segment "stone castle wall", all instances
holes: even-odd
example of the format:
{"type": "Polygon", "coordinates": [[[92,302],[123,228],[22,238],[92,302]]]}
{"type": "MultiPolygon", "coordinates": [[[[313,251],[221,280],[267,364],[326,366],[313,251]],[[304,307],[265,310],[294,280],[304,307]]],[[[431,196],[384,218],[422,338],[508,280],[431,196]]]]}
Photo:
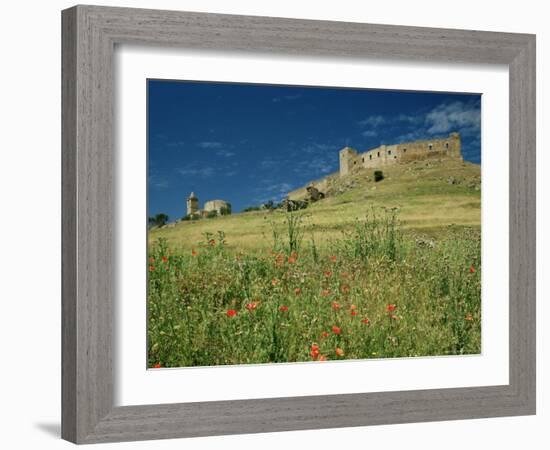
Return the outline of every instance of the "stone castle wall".
{"type": "Polygon", "coordinates": [[[391,145],[382,145],[376,148],[360,153],[349,147],[342,149],[339,154],[340,176],[345,176],[360,168],[377,168],[392,164],[438,155],[462,160],[461,147],[461,139],[459,133],[451,133],[447,138],[440,139],[425,140],[391,145]]]}
{"type": "Polygon", "coordinates": [[[221,210],[224,208],[228,208],[229,204],[226,201],[222,200],[209,200],[211,201],[206,201],[204,205],[204,211],[209,212],[213,211],[217,211],[217,213],[221,215],[221,210]]]}
{"type": "Polygon", "coordinates": [[[298,200],[306,198],[308,196],[307,189],[308,186],[313,186],[321,192],[325,193],[329,188],[335,180],[337,180],[339,176],[339,172],[334,172],[320,179],[312,181],[307,185],[289,192],[287,196],[289,200],[298,200]]]}
{"type": "Polygon", "coordinates": [[[359,154],[354,148],[346,147],[339,152],[339,171],[317,180],[311,182],[307,185],[289,192],[287,196],[289,200],[298,200],[307,198],[307,186],[313,186],[325,194],[339,178],[364,168],[377,168],[397,163],[437,156],[442,156],[454,159],[462,160],[461,145],[461,139],[459,133],[451,133],[448,137],[444,138],[417,141],[390,145],[383,145],[359,154]]]}
{"type": "Polygon", "coordinates": [[[188,198],[186,203],[187,207],[187,216],[206,217],[208,216],[208,213],[215,211],[220,215],[222,214],[222,209],[226,209],[226,212],[231,210],[231,208],[229,203],[223,200],[210,200],[205,202],[203,209],[200,209],[199,201],[193,191],[188,198]]]}

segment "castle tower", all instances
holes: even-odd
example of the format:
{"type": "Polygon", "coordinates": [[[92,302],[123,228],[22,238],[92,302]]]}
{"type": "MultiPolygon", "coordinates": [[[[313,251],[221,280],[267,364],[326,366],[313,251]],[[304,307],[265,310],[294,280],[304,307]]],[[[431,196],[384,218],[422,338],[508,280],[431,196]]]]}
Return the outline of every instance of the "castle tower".
{"type": "Polygon", "coordinates": [[[357,151],[349,147],[346,147],[339,151],[339,166],[340,178],[349,174],[353,166],[357,164],[357,155],[358,157],[357,151]]]}
{"type": "Polygon", "coordinates": [[[193,193],[192,191],[187,200],[187,215],[192,215],[198,213],[199,209],[199,201],[194,192],[193,193]]]}
{"type": "Polygon", "coordinates": [[[450,157],[451,156],[453,156],[463,161],[463,158],[461,148],[461,137],[459,133],[457,132],[452,132],[449,136],[449,147],[448,145],[450,157]]]}

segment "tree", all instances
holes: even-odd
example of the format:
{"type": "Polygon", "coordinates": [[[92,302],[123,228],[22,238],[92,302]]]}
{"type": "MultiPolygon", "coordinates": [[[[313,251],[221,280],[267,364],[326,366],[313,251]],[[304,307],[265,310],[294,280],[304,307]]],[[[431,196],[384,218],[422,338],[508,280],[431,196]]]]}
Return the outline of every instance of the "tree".
{"type": "Polygon", "coordinates": [[[220,210],[220,215],[224,216],[226,215],[230,215],[232,211],[231,207],[232,208],[230,203],[227,203],[227,206],[221,207],[220,210]]]}
{"type": "Polygon", "coordinates": [[[374,181],[377,182],[383,180],[384,178],[383,172],[379,170],[375,170],[377,171],[374,171],[374,181]]]}
{"type": "Polygon", "coordinates": [[[159,226],[159,227],[163,226],[168,222],[169,218],[169,216],[163,213],[160,213],[148,218],[148,222],[150,226],[159,226]]]}

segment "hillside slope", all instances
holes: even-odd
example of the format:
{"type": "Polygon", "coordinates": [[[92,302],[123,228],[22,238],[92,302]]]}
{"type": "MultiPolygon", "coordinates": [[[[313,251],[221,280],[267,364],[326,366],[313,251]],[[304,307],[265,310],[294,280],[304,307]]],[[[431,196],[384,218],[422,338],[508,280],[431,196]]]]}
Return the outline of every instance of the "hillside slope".
{"type": "MultiPolygon", "coordinates": [[[[459,161],[434,159],[413,162],[383,168],[384,180],[374,183],[372,169],[366,169],[338,181],[327,193],[327,197],[302,211],[306,216],[305,240],[313,234],[317,244],[321,246],[328,240],[341,235],[341,231],[351,229],[356,219],[363,217],[373,207],[398,208],[398,217],[405,232],[436,238],[447,233],[451,225],[462,227],[473,227],[479,229],[481,221],[481,169],[479,165],[459,161]]],[[[256,211],[196,221],[186,221],[149,231],[149,244],[160,238],[166,238],[170,246],[187,250],[194,248],[205,239],[203,234],[224,231],[228,247],[237,250],[269,249],[273,228],[283,230],[285,214],[280,211],[256,211]]]]}

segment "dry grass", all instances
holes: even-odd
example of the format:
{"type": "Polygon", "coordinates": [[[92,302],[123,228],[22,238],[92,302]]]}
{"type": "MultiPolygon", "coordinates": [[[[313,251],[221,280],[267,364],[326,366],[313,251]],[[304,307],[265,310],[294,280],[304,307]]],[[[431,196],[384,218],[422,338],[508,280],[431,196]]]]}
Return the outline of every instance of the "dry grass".
{"type": "MultiPolygon", "coordinates": [[[[469,163],[429,160],[390,167],[384,170],[385,179],[377,184],[372,181],[372,169],[351,176],[347,181],[353,180],[356,184],[352,189],[325,199],[313,205],[306,210],[308,217],[305,230],[307,240],[313,232],[318,245],[323,248],[325,242],[341,236],[342,231],[351,229],[356,219],[363,217],[370,207],[398,207],[402,229],[405,233],[425,235],[432,238],[445,237],[449,226],[480,228],[481,214],[481,192],[467,185],[480,182],[480,166],[469,163]],[[449,177],[459,180],[461,184],[448,184],[449,177]]],[[[159,238],[165,238],[171,247],[190,250],[203,240],[204,233],[216,233],[219,229],[225,232],[228,249],[248,251],[268,249],[271,245],[272,223],[282,230],[285,215],[280,212],[257,211],[197,221],[180,222],[176,226],[150,230],[149,243],[155,242],[159,238]]]]}

